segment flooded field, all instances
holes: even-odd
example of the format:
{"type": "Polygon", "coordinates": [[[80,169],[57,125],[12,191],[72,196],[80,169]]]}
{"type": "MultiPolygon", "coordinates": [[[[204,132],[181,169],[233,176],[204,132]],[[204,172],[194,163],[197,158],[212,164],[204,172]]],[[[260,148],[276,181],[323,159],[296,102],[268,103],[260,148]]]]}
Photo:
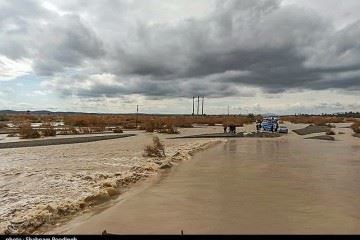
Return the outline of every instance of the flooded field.
{"type": "Polygon", "coordinates": [[[198,153],[192,161],[187,161],[168,172],[157,182],[134,196],[123,201],[108,209],[88,218],[76,219],[52,232],[59,233],[90,233],[99,234],[105,229],[111,233],[161,233],[180,234],[181,229],[186,234],[203,233],[207,234],[282,233],[360,233],[360,144],[358,139],[342,136],[336,141],[306,140],[290,133],[287,137],[276,139],[244,139],[230,140],[204,152],[198,153]]]}

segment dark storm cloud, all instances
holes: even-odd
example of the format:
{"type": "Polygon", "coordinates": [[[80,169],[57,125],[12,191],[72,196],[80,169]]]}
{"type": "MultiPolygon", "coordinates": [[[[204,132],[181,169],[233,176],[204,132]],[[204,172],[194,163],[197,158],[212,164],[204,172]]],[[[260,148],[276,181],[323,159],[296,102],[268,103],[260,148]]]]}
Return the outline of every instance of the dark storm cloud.
{"type": "Polygon", "coordinates": [[[85,97],[114,96],[137,94],[153,97],[189,97],[200,94],[212,97],[233,96],[240,94],[253,96],[241,91],[247,86],[260,88],[269,93],[278,93],[293,89],[311,89],[320,90],[332,88],[351,90],[359,90],[360,83],[360,23],[356,22],[336,31],[331,22],[327,21],[312,10],[291,6],[283,6],[279,0],[229,0],[216,2],[214,11],[204,17],[192,18],[171,23],[153,23],[134,14],[134,9],[143,9],[145,1],[128,2],[119,0],[114,2],[82,1],[74,1],[70,3],[59,3],[59,7],[68,12],[59,15],[43,7],[41,1],[6,1],[0,4],[0,53],[12,59],[24,57],[33,60],[33,70],[40,76],[54,76],[47,85],[66,94],[74,94],[85,97]],[[110,83],[104,76],[112,75],[110,83]],[[76,74],[82,75],[79,79],[76,74]]]}
{"type": "MultiPolygon", "coordinates": [[[[209,75],[223,73],[227,71],[249,71],[250,75],[218,79],[217,84],[234,86],[245,84],[260,87],[270,93],[277,93],[293,88],[323,89],[334,88],[358,89],[360,81],[343,77],[324,80],[324,76],[336,73],[344,73],[360,69],[359,24],[355,23],[338,32],[334,31],[333,27],[314,12],[309,10],[291,7],[281,7],[278,1],[224,1],[218,3],[216,12],[204,19],[187,21],[171,27],[165,26],[146,27],[141,25],[138,31],[138,46],[134,49],[122,49],[118,58],[122,67],[122,73],[144,76],[149,76],[173,83],[180,78],[198,78],[198,81],[209,75]],[[308,64],[309,59],[317,59],[326,61],[318,61],[308,64]],[[340,59],[347,64],[338,64],[340,59]],[[328,49],[333,49],[329,54],[328,49]]],[[[207,82],[203,82],[203,90],[213,87],[207,82]]],[[[228,92],[224,92],[223,96],[227,96],[228,92]]]]}
{"type": "Polygon", "coordinates": [[[49,75],[62,72],[67,68],[74,68],[78,67],[86,60],[90,58],[94,59],[100,57],[104,52],[102,43],[93,31],[83,23],[78,15],[68,14],[61,16],[49,11],[42,6],[40,1],[29,0],[21,1],[5,1],[0,2],[0,54],[12,59],[28,58],[33,61],[34,72],[40,76],[49,75]]]}
{"type": "MultiPolygon", "coordinates": [[[[46,32],[47,39],[42,44],[38,57],[35,62],[34,68],[37,73],[41,75],[51,75],[54,73],[63,71],[65,68],[70,67],[79,66],[85,59],[95,59],[103,55],[104,51],[102,48],[103,47],[101,42],[94,33],[83,25],[78,16],[72,15],[67,15],[66,17],[62,17],[46,26],[46,32]]],[[[42,37],[44,33],[40,33],[38,37],[42,37]]]]}

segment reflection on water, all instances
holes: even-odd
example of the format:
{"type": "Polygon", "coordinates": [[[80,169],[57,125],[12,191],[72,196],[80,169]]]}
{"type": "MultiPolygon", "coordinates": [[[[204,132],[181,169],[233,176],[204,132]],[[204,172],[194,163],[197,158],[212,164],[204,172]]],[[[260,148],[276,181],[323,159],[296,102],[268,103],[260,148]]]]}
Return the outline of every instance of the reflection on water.
{"type": "Polygon", "coordinates": [[[179,233],[181,229],[186,233],[353,233],[360,233],[360,149],[357,143],[333,142],[283,138],[281,139],[247,139],[231,140],[208,151],[199,154],[192,160],[180,165],[158,183],[130,199],[100,214],[70,231],[80,233],[98,232],[106,228],[109,232],[122,233],[179,233]]]}

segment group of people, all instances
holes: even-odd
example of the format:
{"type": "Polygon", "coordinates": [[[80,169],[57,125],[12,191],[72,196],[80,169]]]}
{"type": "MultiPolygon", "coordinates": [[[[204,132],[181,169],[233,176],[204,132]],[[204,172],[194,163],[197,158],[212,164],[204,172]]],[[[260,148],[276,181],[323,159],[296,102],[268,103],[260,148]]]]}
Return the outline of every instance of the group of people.
{"type": "Polygon", "coordinates": [[[259,131],[261,130],[261,121],[257,121],[256,124],[256,130],[259,131]]]}
{"type": "Polygon", "coordinates": [[[230,126],[224,125],[224,133],[236,134],[236,126],[233,124],[228,125],[230,126]]]}

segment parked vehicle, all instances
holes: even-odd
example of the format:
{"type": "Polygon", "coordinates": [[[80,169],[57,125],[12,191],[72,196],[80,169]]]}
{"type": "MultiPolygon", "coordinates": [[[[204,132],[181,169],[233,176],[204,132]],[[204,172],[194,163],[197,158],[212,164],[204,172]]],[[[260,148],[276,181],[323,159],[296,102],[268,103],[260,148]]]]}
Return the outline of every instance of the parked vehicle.
{"type": "Polygon", "coordinates": [[[261,128],[265,131],[274,132],[277,130],[278,122],[278,118],[276,117],[267,117],[269,118],[264,118],[261,124],[261,128]]]}
{"type": "Polygon", "coordinates": [[[279,133],[283,133],[288,134],[288,128],[285,126],[279,126],[278,131],[279,133]]]}

